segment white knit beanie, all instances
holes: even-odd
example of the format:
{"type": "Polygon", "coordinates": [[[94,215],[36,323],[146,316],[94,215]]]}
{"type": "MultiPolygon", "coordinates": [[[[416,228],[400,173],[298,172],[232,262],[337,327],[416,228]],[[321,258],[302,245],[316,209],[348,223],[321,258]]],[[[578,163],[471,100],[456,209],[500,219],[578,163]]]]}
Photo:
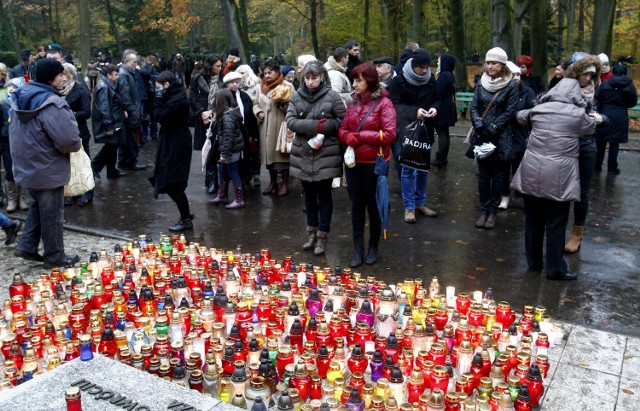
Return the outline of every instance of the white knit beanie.
{"type": "Polygon", "coordinates": [[[609,64],[609,60],[608,56],[604,53],[602,53],[598,55],[599,61],[600,59],[601,64],[609,64]]]}
{"type": "Polygon", "coordinates": [[[511,61],[507,61],[506,65],[509,70],[510,70],[512,74],[522,74],[521,68],[511,61]]]}
{"type": "Polygon", "coordinates": [[[505,64],[507,63],[508,59],[507,53],[501,48],[499,47],[494,47],[487,52],[485,58],[485,62],[489,61],[498,62],[505,64]]]}

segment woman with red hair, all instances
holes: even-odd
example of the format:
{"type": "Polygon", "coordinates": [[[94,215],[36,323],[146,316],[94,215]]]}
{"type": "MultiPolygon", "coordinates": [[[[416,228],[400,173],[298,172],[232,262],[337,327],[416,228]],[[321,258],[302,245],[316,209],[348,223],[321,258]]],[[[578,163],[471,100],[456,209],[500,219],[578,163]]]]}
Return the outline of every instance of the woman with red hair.
{"type": "Polygon", "coordinates": [[[517,59],[517,64],[521,70],[521,80],[524,84],[532,89],[537,96],[545,92],[544,86],[540,77],[532,74],[531,69],[533,65],[533,60],[531,56],[526,55],[522,55],[517,59]]]}
{"type": "Polygon", "coordinates": [[[378,176],[374,173],[375,161],[380,150],[388,162],[390,155],[390,147],[396,137],[396,112],[386,90],[380,85],[375,66],[371,63],[365,63],[355,67],[351,73],[354,91],[353,104],[348,107],[339,130],[339,138],[341,142],[353,148],[355,152],[356,164],[353,168],[346,168],[346,174],[348,193],[352,203],[352,219],[354,250],[354,255],[351,261],[351,267],[357,267],[362,264],[364,257],[364,243],[365,209],[369,215],[369,246],[365,264],[373,264],[377,261],[379,240],[381,233],[381,222],[376,202],[376,190],[378,176]]]}

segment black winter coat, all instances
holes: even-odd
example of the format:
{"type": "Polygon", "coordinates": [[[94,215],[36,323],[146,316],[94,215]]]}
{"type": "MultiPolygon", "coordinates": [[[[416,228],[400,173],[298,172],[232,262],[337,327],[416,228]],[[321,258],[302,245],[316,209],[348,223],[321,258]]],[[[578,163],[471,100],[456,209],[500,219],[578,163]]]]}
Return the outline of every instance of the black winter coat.
{"type": "Polygon", "coordinates": [[[487,139],[497,147],[496,151],[488,159],[498,159],[504,161],[510,161],[513,157],[513,122],[517,111],[518,95],[518,83],[514,81],[510,81],[507,85],[503,87],[486,116],[482,119],[485,109],[495,94],[486,90],[479,81],[476,87],[470,109],[473,127],[477,129],[483,126],[488,134],[487,139]]]}
{"type": "Polygon", "coordinates": [[[94,89],[91,117],[92,128],[95,141],[98,143],[121,144],[123,141],[124,132],[123,128],[124,122],[124,109],[119,96],[116,92],[116,85],[102,74],[94,89]],[[115,131],[111,137],[106,135],[106,131],[115,131]]]}
{"type": "Polygon", "coordinates": [[[612,143],[627,143],[629,128],[628,108],[633,107],[637,104],[637,91],[631,79],[626,76],[620,76],[614,75],[596,90],[595,97],[598,112],[609,118],[609,121],[602,124],[597,127],[596,139],[600,141],[606,141],[612,143]]]}
{"type": "Polygon", "coordinates": [[[72,110],[78,125],[79,133],[82,140],[92,137],[87,124],[87,120],[91,118],[91,97],[86,87],[81,84],[76,82],[69,94],[65,98],[71,109],[72,110]]]}
{"type": "MultiPolygon", "coordinates": [[[[191,109],[191,120],[194,126],[194,135],[193,150],[201,150],[206,140],[206,133],[208,126],[203,123],[200,117],[203,112],[208,110],[208,97],[210,89],[209,82],[202,73],[191,80],[190,85],[189,101],[191,109]]],[[[224,87],[222,76],[219,76],[218,87],[220,89],[224,87]]]]}
{"type": "Polygon", "coordinates": [[[134,73],[122,65],[119,70],[119,77],[117,85],[117,92],[119,95],[125,111],[128,113],[128,117],[125,121],[125,127],[135,129],[141,126],[142,105],[134,73]]]}
{"type": "Polygon", "coordinates": [[[447,54],[440,55],[440,73],[436,81],[436,92],[439,96],[441,101],[441,108],[434,120],[435,126],[448,127],[454,126],[457,120],[457,112],[454,99],[455,97],[455,76],[453,72],[455,68],[455,58],[447,54]]]}
{"type": "MultiPolygon", "coordinates": [[[[433,74],[427,84],[419,86],[414,86],[407,82],[402,72],[392,80],[388,88],[389,96],[396,110],[397,134],[399,138],[403,135],[403,131],[406,126],[417,119],[417,112],[420,107],[427,110],[433,107],[440,113],[442,107],[440,97],[437,93],[435,76],[433,74]]],[[[425,123],[428,129],[432,129],[434,124],[433,119],[425,119],[425,123]]]]}
{"type": "MultiPolygon", "coordinates": [[[[514,154],[522,153],[526,150],[528,137],[529,137],[529,131],[528,127],[519,125],[515,116],[512,121],[513,131],[513,147],[512,149],[514,154]]],[[[533,108],[537,102],[535,92],[523,83],[520,83],[518,87],[518,99],[516,113],[520,111],[533,108]]]]}
{"type": "Polygon", "coordinates": [[[535,95],[537,96],[545,92],[545,89],[543,85],[542,80],[539,76],[531,75],[531,74],[527,76],[522,74],[521,81],[527,86],[532,89],[535,95]]]}
{"type": "Polygon", "coordinates": [[[161,98],[156,98],[154,112],[155,118],[161,124],[156,156],[156,163],[153,176],[148,179],[154,187],[154,198],[160,194],[175,190],[185,190],[188,185],[192,152],[192,138],[188,124],[189,102],[183,86],[178,83],[168,87],[161,98]]]}
{"type": "Polygon", "coordinates": [[[242,116],[238,108],[235,108],[228,111],[223,115],[222,119],[217,122],[218,143],[220,148],[220,157],[224,157],[228,160],[235,153],[243,151],[244,147],[244,139],[241,131],[242,125],[242,116]]]}
{"type": "Polygon", "coordinates": [[[338,132],[340,124],[346,113],[346,109],[340,94],[333,90],[327,76],[324,77],[328,79],[315,90],[309,90],[304,83],[294,95],[289,104],[286,119],[288,128],[296,134],[292,145],[290,159],[290,171],[293,176],[303,181],[316,182],[334,178],[340,176],[342,169],[342,158],[338,132]],[[309,139],[315,137],[318,133],[319,122],[324,119],[321,133],[325,135],[323,145],[318,150],[314,150],[308,143],[309,139]]]}

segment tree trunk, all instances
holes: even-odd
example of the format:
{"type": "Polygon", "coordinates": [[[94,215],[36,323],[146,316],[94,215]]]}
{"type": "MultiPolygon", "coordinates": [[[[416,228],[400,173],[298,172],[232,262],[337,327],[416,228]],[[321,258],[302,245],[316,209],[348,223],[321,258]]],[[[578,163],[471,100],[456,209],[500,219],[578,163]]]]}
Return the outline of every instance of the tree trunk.
{"type": "Polygon", "coordinates": [[[452,26],[453,51],[458,60],[455,70],[456,82],[456,89],[462,91],[466,91],[470,89],[470,85],[468,81],[468,77],[466,61],[467,62],[465,50],[464,15],[463,0],[452,0],[450,11],[451,11],[450,18],[452,26]]]}
{"type": "Polygon", "coordinates": [[[424,0],[413,0],[413,12],[411,38],[412,41],[419,42],[425,38],[425,25],[424,4],[424,0]]]}
{"type": "Polygon", "coordinates": [[[87,66],[91,57],[91,40],[90,21],[89,0],[79,0],[78,3],[79,27],[80,47],[80,59],[84,73],[86,74],[87,66]]]}
{"type": "Polygon", "coordinates": [[[121,39],[116,25],[115,20],[111,6],[111,0],[105,0],[105,6],[109,22],[110,31],[114,38],[119,53],[122,53],[124,51],[122,45],[121,39]]]}
{"type": "Polygon", "coordinates": [[[239,0],[238,11],[240,36],[242,40],[244,46],[245,52],[248,52],[249,46],[250,46],[248,34],[249,30],[249,27],[247,11],[247,0],[239,0]]]}
{"type": "Polygon", "coordinates": [[[492,39],[492,47],[499,47],[506,51],[508,57],[513,55],[510,7],[508,2],[504,0],[491,0],[491,17],[492,39]]]}
{"type": "Polygon", "coordinates": [[[366,50],[367,50],[368,41],[370,24],[370,0],[365,0],[364,5],[365,10],[364,11],[364,26],[363,35],[362,48],[366,50]]]}
{"type": "Polygon", "coordinates": [[[561,58],[564,52],[563,34],[564,30],[565,11],[563,6],[560,2],[557,5],[557,41],[556,50],[554,58],[556,62],[561,58]]]}
{"type": "Polygon", "coordinates": [[[579,14],[578,19],[578,33],[576,39],[575,49],[579,50],[583,49],[584,45],[585,23],[584,5],[584,0],[579,0],[579,5],[578,10],[579,14]]]}
{"type": "Polygon", "coordinates": [[[245,51],[238,26],[237,11],[235,3],[233,0],[220,0],[222,6],[225,24],[231,47],[237,47],[239,51],[241,59],[246,62],[247,60],[245,51]]]}
{"type": "Polygon", "coordinates": [[[534,63],[532,68],[532,72],[540,75],[545,89],[548,85],[547,66],[547,51],[546,47],[547,41],[547,29],[548,31],[546,16],[546,0],[532,0],[530,12],[530,23],[531,29],[530,33],[531,53],[534,63]]]}
{"type": "Polygon", "coordinates": [[[389,52],[389,15],[388,8],[386,5],[385,0],[380,0],[380,11],[382,18],[380,23],[382,36],[382,40],[381,45],[383,50],[386,50],[383,54],[387,54],[397,58],[397,50],[392,53],[389,52]]]}
{"type": "Polygon", "coordinates": [[[616,4],[616,0],[595,0],[593,27],[590,48],[590,52],[596,55],[600,53],[604,53],[610,56],[612,48],[612,38],[616,4]]]}
{"type": "Polygon", "coordinates": [[[515,60],[518,56],[522,54],[522,26],[525,14],[526,14],[529,8],[530,4],[529,0],[515,0],[514,9],[514,19],[513,36],[513,40],[514,50],[512,59],[515,60]]]}
{"type": "Polygon", "coordinates": [[[401,21],[403,14],[403,0],[383,0],[387,7],[388,11],[388,22],[390,27],[388,32],[391,34],[391,45],[393,52],[393,57],[397,60],[400,49],[399,39],[400,41],[400,35],[402,31],[401,25],[401,21]]]}
{"type": "Polygon", "coordinates": [[[323,50],[320,49],[319,45],[317,29],[318,21],[318,8],[319,0],[311,0],[310,4],[310,12],[311,14],[310,19],[311,39],[315,57],[322,61],[326,60],[326,56],[323,50]]]}
{"type": "Polygon", "coordinates": [[[61,38],[60,14],[59,6],[59,2],[58,0],[54,0],[55,18],[55,31],[56,41],[59,42],[61,38]]]}
{"type": "Polygon", "coordinates": [[[16,54],[17,61],[21,61],[20,56],[20,44],[16,35],[16,32],[11,14],[8,9],[6,11],[4,5],[1,0],[0,1],[0,26],[2,27],[4,34],[8,37],[9,42],[16,54]]]}
{"type": "Polygon", "coordinates": [[[575,2],[570,0],[563,3],[565,7],[567,17],[566,40],[565,44],[567,49],[576,49],[575,38],[575,6],[575,2]]]}

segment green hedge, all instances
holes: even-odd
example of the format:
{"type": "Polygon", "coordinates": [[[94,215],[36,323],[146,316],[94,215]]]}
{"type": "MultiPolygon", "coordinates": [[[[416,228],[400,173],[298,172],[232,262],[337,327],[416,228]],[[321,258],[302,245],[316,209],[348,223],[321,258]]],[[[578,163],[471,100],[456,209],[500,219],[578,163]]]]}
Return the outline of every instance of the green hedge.
{"type": "Polygon", "coordinates": [[[0,60],[10,68],[14,67],[15,66],[19,63],[15,53],[14,51],[0,51],[0,60]]]}

